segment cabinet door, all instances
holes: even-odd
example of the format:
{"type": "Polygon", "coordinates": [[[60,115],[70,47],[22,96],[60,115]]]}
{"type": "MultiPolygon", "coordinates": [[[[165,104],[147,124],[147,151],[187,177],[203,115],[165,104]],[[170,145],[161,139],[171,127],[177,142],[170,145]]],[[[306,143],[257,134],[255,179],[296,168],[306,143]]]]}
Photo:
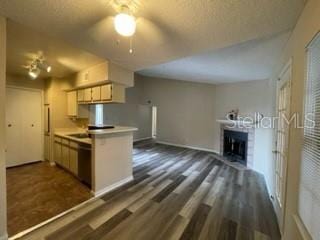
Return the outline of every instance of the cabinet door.
{"type": "Polygon", "coordinates": [[[62,165],[64,168],[68,169],[70,168],[69,159],[69,141],[64,139],[62,141],[62,165]]]}
{"type": "Polygon", "coordinates": [[[112,84],[112,102],[123,103],[125,103],[125,89],[124,85],[116,84],[112,84]]]}
{"type": "Polygon", "coordinates": [[[55,138],[54,147],[54,160],[58,165],[62,165],[62,146],[60,142],[62,140],[58,138],[55,138]]]}
{"type": "Polygon", "coordinates": [[[67,114],[68,116],[73,117],[77,116],[77,91],[72,91],[67,93],[67,114]]]}
{"type": "Polygon", "coordinates": [[[86,88],[88,89],[84,89],[84,101],[87,102],[91,102],[92,100],[92,92],[91,88],[86,88]]]}
{"type": "Polygon", "coordinates": [[[105,85],[101,86],[101,100],[104,101],[111,101],[112,99],[112,85],[110,84],[105,85]]]}
{"type": "MultiPolygon", "coordinates": [[[[69,168],[72,173],[77,176],[78,176],[78,149],[76,147],[72,146],[71,147],[71,142],[70,145],[70,168],[69,168]]],[[[75,142],[74,144],[76,144],[75,142]]]]}
{"type": "Polygon", "coordinates": [[[100,101],[101,99],[101,87],[99,86],[95,87],[93,87],[92,90],[92,100],[95,101],[100,101]]]}
{"type": "Polygon", "coordinates": [[[77,98],[78,102],[84,102],[85,100],[85,89],[81,89],[77,91],[77,98]]]}

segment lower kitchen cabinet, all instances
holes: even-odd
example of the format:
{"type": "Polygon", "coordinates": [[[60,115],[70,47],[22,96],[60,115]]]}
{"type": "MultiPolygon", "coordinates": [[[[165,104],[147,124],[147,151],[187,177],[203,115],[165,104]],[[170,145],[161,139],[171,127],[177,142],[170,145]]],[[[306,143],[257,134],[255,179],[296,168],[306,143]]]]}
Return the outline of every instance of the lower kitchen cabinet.
{"type": "Polygon", "coordinates": [[[78,150],[77,143],[71,142],[70,141],[69,156],[69,168],[70,170],[74,175],[78,175],[78,150]]]}
{"type": "Polygon", "coordinates": [[[56,137],[54,139],[54,160],[58,165],[62,165],[62,149],[61,140],[63,139],[56,137]]]}
{"type": "Polygon", "coordinates": [[[86,184],[91,185],[91,150],[90,146],[84,145],[80,143],[70,140],[62,138],[55,136],[54,141],[54,160],[56,164],[62,167],[66,170],[70,172],[77,177],[86,184]]]}
{"type": "Polygon", "coordinates": [[[70,167],[69,158],[69,140],[63,139],[62,140],[62,166],[67,169],[71,168],[70,167]]]}

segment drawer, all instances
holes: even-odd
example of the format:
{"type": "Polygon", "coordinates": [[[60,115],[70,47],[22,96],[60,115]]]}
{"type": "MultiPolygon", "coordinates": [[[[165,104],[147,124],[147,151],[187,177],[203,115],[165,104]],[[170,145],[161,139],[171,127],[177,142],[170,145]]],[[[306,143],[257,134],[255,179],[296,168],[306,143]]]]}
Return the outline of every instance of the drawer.
{"type": "Polygon", "coordinates": [[[69,140],[67,139],[62,139],[62,144],[67,145],[69,145],[69,140]]]}
{"type": "Polygon", "coordinates": [[[78,143],[71,141],[70,142],[69,146],[72,148],[78,149],[78,143]]]}

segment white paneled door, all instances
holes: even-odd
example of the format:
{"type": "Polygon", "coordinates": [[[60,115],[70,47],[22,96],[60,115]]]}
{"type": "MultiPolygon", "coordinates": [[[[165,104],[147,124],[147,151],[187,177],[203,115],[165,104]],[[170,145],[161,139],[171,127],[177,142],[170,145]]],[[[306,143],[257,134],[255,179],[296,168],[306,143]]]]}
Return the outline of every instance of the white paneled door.
{"type": "Polygon", "coordinates": [[[284,217],[284,209],[286,193],[286,181],[288,158],[288,145],[289,131],[290,109],[290,102],[291,80],[291,61],[283,70],[279,77],[277,89],[277,113],[279,118],[276,130],[275,170],[275,186],[276,202],[275,206],[279,224],[280,226],[281,231],[283,227],[284,217]]]}
{"type": "Polygon", "coordinates": [[[10,167],[37,161],[43,160],[42,121],[42,95],[41,91],[16,88],[12,87],[7,87],[6,98],[6,166],[10,167]]]}

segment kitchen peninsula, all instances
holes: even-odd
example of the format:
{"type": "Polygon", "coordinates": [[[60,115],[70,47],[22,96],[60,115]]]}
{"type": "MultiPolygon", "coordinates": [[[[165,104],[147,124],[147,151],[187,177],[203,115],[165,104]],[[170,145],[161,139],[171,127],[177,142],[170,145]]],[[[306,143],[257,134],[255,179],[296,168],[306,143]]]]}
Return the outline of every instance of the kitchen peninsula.
{"type": "Polygon", "coordinates": [[[133,152],[133,132],[138,130],[137,128],[116,126],[115,128],[110,129],[92,130],[88,131],[92,136],[92,165],[91,163],[92,171],[92,190],[94,195],[98,196],[114,189],[124,184],[133,180],[132,156],[133,152]]]}
{"type": "Polygon", "coordinates": [[[88,175],[90,179],[86,181],[91,186],[91,190],[94,196],[98,196],[110,191],[132,180],[133,180],[132,169],[133,132],[138,128],[119,126],[113,127],[115,128],[84,131],[84,130],[65,129],[61,130],[57,129],[55,132],[55,162],[59,165],[68,170],[68,166],[70,166],[71,172],[82,180],[88,179],[88,175]],[[77,158],[75,159],[71,157],[75,147],[77,150],[77,158]],[[88,154],[84,154],[86,150],[88,154]],[[89,170],[89,174],[85,172],[89,170]]]}

